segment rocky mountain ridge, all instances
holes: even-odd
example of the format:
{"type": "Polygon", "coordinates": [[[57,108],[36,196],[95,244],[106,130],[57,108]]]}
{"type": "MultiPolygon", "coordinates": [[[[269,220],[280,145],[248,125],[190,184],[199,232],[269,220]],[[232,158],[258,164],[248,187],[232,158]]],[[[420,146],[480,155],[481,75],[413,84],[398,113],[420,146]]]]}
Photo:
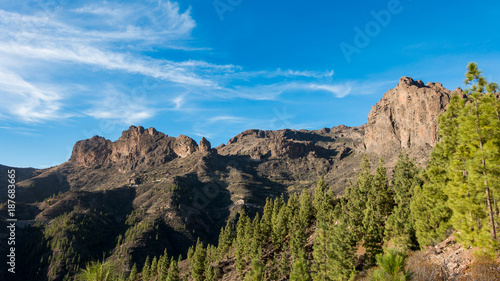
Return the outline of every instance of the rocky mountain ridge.
{"type": "MultiPolygon", "coordinates": [[[[142,230],[134,237],[139,241],[121,245],[132,253],[127,263],[144,263],[146,251],[157,255],[155,241],[147,239],[157,230],[138,226],[144,223],[155,225],[156,229],[163,229],[162,240],[169,253],[186,255],[187,248],[198,239],[215,244],[221,226],[244,208],[251,214],[261,210],[267,197],[287,196],[305,189],[313,189],[321,175],[336,194],[341,195],[358,170],[363,155],[367,152],[374,166],[380,156],[384,159],[390,171],[399,151],[407,152],[421,163],[425,163],[437,138],[437,117],[447,106],[451,92],[438,83],[423,83],[404,76],[395,88],[388,91],[370,112],[367,124],[357,127],[339,126],[317,130],[285,130],[270,131],[254,129],[247,130],[230,139],[226,144],[215,148],[203,137],[199,143],[186,136],[172,137],[151,128],[132,126],[123,132],[120,138],[114,142],[98,136],[76,142],[70,160],[56,167],[40,170],[27,170],[18,185],[18,197],[19,219],[49,222],[66,213],[82,215],[100,213],[107,214],[114,219],[106,224],[114,227],[113,235],[126,236],[125,229],[134,227],[142,230]]],[[[118,238],[111,236],[102,240],[114,246],[118,238]]]]}
{"type": "Polygon", "coordinates": [[[207,140],[203,138],[199,146],[194,140],[184,135],[174,138],[157,131],[153,128],[144,129],[142,126],[131,126],[128,130],[124,131],[121,136],[117,141],[113,142],[102,137],[95,136],[90,139],[79,141],[75,144],[71,157],[69,161],[75,165],[85,167],[107,165],[119,165],[123,171],[131,171],[138,168],[145,168],[160,165],[179,157],[184,158],[198,151],[206,152],[211,149],[210,144],[207,140]]]}
{"type": "MultiPolygon", "coordinates": [[[[197,152],[205,153],[210,151],[224,155],[240,154],[247,155],[256,160],[267,158],[287,157],[294,158],[319,155],[332,154],[331,147],[318,145],[322,140],[328,142],[335,139],[325,140],[323,134],[329,134],[331,130],[340,133],[336,138],[355,139],[363,138],[364,147],[341,148],[340,156],[345,155],[351,149],[381,156],[393,155],[402,150],[409,152],[424,151],[428,152],[437,142],[437,117],[446,109],[452,94],[463,94],[460,88],[453,91],[448,90],[439,83],[424,83],[420,80],[416,81],[409,77],[402,77],[396,87],[388,91],[369,113],[367,124],[356,128],[351,128],[342,125],[331,129],[327,128],[318,131],[318,136],[314,137],[305,130],[289,130],[269,131],[253,129],[245,131],[230,139],[226,145],[222,145],[212,150],[210,142],[203,137],[199,144],[187,136],[171,137],[152,128],[145,129],[140,126],[130,126],[115,143],[98,136],[77,142],[74,147],[70,162],[76,165],[85,167],[105,165],[118,165],[125,171],[161,165],[176,158],[185,158],[197,152]],[[356,134],[363,131],[364,135],[356,134]]],[[[421,155],[424,161],[426,157],[421,155]]]]}

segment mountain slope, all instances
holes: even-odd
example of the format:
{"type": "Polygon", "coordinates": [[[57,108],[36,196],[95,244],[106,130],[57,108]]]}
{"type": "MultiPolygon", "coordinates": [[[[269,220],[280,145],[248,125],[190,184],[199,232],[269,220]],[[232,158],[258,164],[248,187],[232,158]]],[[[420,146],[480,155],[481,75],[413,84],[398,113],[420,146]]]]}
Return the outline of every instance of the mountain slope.
{"type": "MultiPolygon", "coordinates": [[[[38,249],[24,264],[35,276],[32,280],[62,280],[66,274],[70,276],[89,260],[102,258],[103,250],[129,270],[134,263],[143,264],[146,256],[161,255],[166,248],[170,256],[186,255],[188,247],[194,244],[197,238],[215,245],[221,227],[244,208],[252,214],[261,210],[267,197],[287,196],[313,186],[321,175],[337,194],[342,194],[349,181],[357,172],[362,156],[367,152],[374,161],[379,157],[384,158],[389,167],[394,163],[399,151],[407,152],[423,164],[427,161],[430,150],[436,141],[437,117],[447,106],[451,92],[435,83],[424,84],[404,76],[395,88],[388,91],[370,112],[367,124],[359,127],[340,126],[313,131],[288,129],[275,131],[247,130],[229,140],[227,144],[213,149],[204,137],[199,144],[187,136],[171,137],[154,129],[132,126],[115,142],[97,136],[76,143],[69,161],[56,167],[42,170],[19,170],[24,174],[18,178],[18,219],[41,221],[42,225],[21,231],[26,246],[42,236],[47,245],[38,249]],[[92,250],[84,240],[89,238],[90,233],[83,231],[82,226],[107,234],[99,239],[99,247],[92,250]],[[70,261],[64,251],[80,253],[77,261],[70,261]],[[56,240],[71,241],[66,244],[51,243],[56,240]]],[[[0,213],[6,214],[4,204],[0,213]]]]}

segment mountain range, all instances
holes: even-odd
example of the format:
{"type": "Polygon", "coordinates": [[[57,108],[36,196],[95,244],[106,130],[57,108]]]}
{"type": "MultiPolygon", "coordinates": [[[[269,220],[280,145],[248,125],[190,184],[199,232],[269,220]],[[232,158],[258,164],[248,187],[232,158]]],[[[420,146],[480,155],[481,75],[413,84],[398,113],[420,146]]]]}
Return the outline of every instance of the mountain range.
{"type": "MultiPolygon", "coordinates": [[[[132,125],[114,142],[99,136],[76,142],[69,161],[49,169],[15,168],[17,177],[16,210],[19,229],[20,267],[26,269],[17,276],[23,280],[63,280],[65,276],[72,276],[78,268],[73,265],[102,257],[103,251],[112,258],[122,260],[129,269],[133,263],[142,264],[147,256],[161,255],[165,248],[172,257],[181,254],[185,257],[188,249],[199,239],[206,243],[216,244],[220,229],[243,209],[251,215],[261,211],[267,198],[287,197],[304,189],[313,189],[321,176],[337,195],[341,195],[355,175],[365,154],[374,162],[382,158],[390,173],[400,152],[407,153],[421,165],[427,163],[431,151],[438,139],[438,115],[446,110],[452,93],[462,94],[461,88],[451,91],[436,83],[426,83],[403,76],[396,86],[388,91],[370,111],[366,124],[358,127],[337,126],[315,130],[299,130],[287,129],[272,131],[253,129],[247,130],[230,139],[227,144],[214,147],[203,137],[199,143],[187,136],[172,137],[155,129],[132,125]],[[72,256],[59,252],[53,247],[29,247],[37,242],[53,243],[65,239],[78,254],[78,262],[66,260],[72,256]],[[60,223],[70,213],[86,228],[74,230],[75,223],[60,223]]],[[[6,183],[8,170],[13,167],[0,166],[0,180],[6,183]]],[[[7,199],[7,185],[0,185],[0,201],[4,203],[7,199]]],[[[1,204],[2,221],[6,221],[7,205],[1,204]]],[[[1,244],[2,252],[7,250],[7,245],[1,244]]]]}

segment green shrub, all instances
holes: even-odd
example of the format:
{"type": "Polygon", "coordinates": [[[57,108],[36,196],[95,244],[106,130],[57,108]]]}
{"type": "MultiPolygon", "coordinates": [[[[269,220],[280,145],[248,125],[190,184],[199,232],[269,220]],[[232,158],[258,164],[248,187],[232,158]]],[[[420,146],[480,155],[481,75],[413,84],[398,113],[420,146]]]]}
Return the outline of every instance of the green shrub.
{"type": "Polygon", "coordinates": [[[411,280],[412,274],[411,272],[405,270],[405,265],[407,258],[406,254],[394,249],[388,249],[384,254],[380,254],[376,256],[376,260],[378,268],[369,274],[369,280],[374,281],[402,281],[411,280]]]}

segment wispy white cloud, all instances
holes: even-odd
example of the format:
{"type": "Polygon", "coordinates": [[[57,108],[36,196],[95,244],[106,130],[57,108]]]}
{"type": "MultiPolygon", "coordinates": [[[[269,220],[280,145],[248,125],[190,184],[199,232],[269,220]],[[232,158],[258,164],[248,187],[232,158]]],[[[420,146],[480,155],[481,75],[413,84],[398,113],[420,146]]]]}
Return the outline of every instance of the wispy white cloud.
{"type": "Polygon", "coordinates": [[[208,123],[212,123],[221,122],[221,121],[225,123],[241,123],[249,120],[246,118],[235,116],[213,116],[215,117],[208,118],[207,121],[208,123]]]}
{"type": "Polygon", "coordinates": [[[296,77],[318,78],[329,78],[331,79],[334,74],[334,71],[332,70],[321,72],[316,71],[300,70],[285,70],[277,69],[277,70],[270,72],[268,75],[272,77],[275,76],[296,77]]]}
{"type": "Polygon", "coordinates": [[[305,82],[296,81],[292,82],[285,82],[266,85],[246,86],[238,86],[231,90],[225,89],[225,94],[229,95],[233,94],[237,97],[253,100],[276,100],[284,93],[290,91],[301,91],[307,93],[318,91],[326,91],[332,93],[336,98],[341,98],[351,94],[352,88],[348,83],[335,83],[333,82],[320,84],[316,82],[305,82]]]}
{"type": "MultiPolygon", "coordinates": [[[[90,28],[83,28],[79,26],[73,26],[65,22],[46,16],[29,16],[0,10],[0,38],[2,42],[0,46],[0,52],[7,56],[18,56],[20,60],[31,59],[37,59],[52,62],[64,61],[73,63],[90,65],[110,70],[117,70],[155,77],[176,83],[207,86],[213,83],[207,79],[201,78],[191,69],[190,65],[197,65],[194,61],[179,63],[166,60],[157,60],[139,55],[115,51],[116,47],[109,46],[118,40],[123,44],[128,44],[126,40],[141,40],[149,43],[154,37],[162,42],[186,38],[195,26],[195,22],[190,16],[189,9],[181,14],[179,10],[179,5],[176,3],[159,1],[156,7],[146,12],[155,24],[139,25],[128,24],[124,22],[118,24],[114,21],[113,26],[123,27],[118,30],[107,30],[100,25],[98,30],[90,28]],[[173,36],[165,36],[169,34],[173,36]]],[[[141,14],[133,7],[115,7],[111,8],[99,6],[97,7],[85,7],[82,11],[93,11],[97,13],[112,12],[115,18],[122,17],[127,20],[141,14]],[[126,16],[132,13],[136,16],[126,16]]],[[[214,65],[207,64],[203,67],[216,67],[214,65]]],[[[229,66],[221,66],[222,69],[229,66]]]]}
{"type": "MultiPolygon", "coordinates": [[[[62,94],[59,88],[64,83],[73,83],[72,91],[100,92],[103,97],[100,102],[83,104],[79,110],[88,116],[98,119],[108,119],[134,123],[153,117],[161,110],[184,110],[190,107],[191,95],[196,95],[198,100],[223,99],[276,100],[286,91],[301,91],[305,92],[326,91],[339,98],[353,93],[352,85],[336,82],[332,70],[321,71],[282,69],[249,71],[240,66],[232,64],[218,64],[198,59],[188,59],[181,61],[147,56],[145,51],[170,48],[188,51],[205,51],[211,48],[191,46],[191,34],[197,23],[191,16],[191,7],[181,11],[178,2],[157,0],[158,1],[121,3],[102,1],[89,1],[82,6],[51,15],[33,12],[16,12],[0,10],[0,70],[6,73],[0,81],[4,86],[0,93],[7,93],[22,106],[0,113],[0,118],[6,119],[8,114],[24,122],[37,122],[74,116],[73,108],[69,108],[69,95],[62,94]],[[149,104],[142,102],[116,106],[115,101],[133,98],[124,91],[110,90],[99,82],[74,85],[82,82],[60,82],[54,77],[62,76],[61,69],[69,69],[75,72],[75,76],[82,73],[98,78],[102,75],[111,79],[122,74],[156,78],[161,81],[163,94],[148,89],[149,104]],[[40,71],[50,78],[43,86],[31,80],[40,71]],[[170,102],[173,107],[167,108],[163,105],[155,105],[155,102],[170,102]],[[16,82],[19,87],[8,84],[16,82]],[[159,96],[170,95],[168,99],[159,96]],[[173,92],[167,87],[176,88],[173,92]]],[[[213,119],[208,122],[235,122],[239,119],[213,119]]]]}
{"type": "Polygon", "coordinates": [[[177,83],[191,85],[208,86],[215,85],[212,81],[202,78],[195,74],[166,61],[158,60],[148,60],[124,54],[107,51],[103,51],[97,48],[83,45],[55,46],[46,46],[42,47],[28,46],[16,43],[6,45],[0,45],[0,52],[11,55],[23,56],[26,58],[39,59],[49,61],[65,61],[96,66],[111,70],[117,70],[149,76],[177,83]]]}
{"type": "MultiPolygon", "coordinates": [[[[139,54],[133,50],[125,51],[120,45],[134,43],[134,46],[167,43],[182,49],[185,44],[182,40],[190,39],[190,33],[196,25],[190,14],[190,9],[181,12],[178,3],[169,1],[155,1],[152,7],[142,3],[122,4],[105,2],[90,4],[71,11],[74,15],[89,14],[96,18],[73,16],[67,13],[46,14],[42,13],[22,13],[0,10],[0,69],[2,73],[0,93],[9,100],[1,105],[6,108],[0,118],[14,118],[22,122],[39,122],[46,120],[68,118],[70,109],[65,107],[64,99],[68,97],[53,89],[60,81],[47,81],[43,88],[29,80],[41,69],[57,69],[57,64],[75,65],[76,69],[86,66],[107,71],[118,71],[152,77],[176,84],[201,87],[214,87],[213,81],[199,76],[195,71],[202,62],[189,61],[184,63],[155,59],[139,54]]],[[[154,110],[135,104],[124,106],[114,106],[110,100],[119,100],[127,95],[111,95],[105,92],[106,100],[102,103],[94,104],[84,113],[98,119],[104,118],[111,119],[122,118],[124,122],[135,122],[149,118],[154,114],[154,110]]],[[[230,66],[220,66],[205,64],[204,68],[230,68],[230,66]]],[[[90,91],[101,90],[97,88],[90,91]]]]}
{"type": "MultiPolygon", "coordinates": [[[[111,39],[143,40],[149,42],[153,41],[166,42],[173,39],[188,38],[193,30],[196,26],[196,22],[191,16],[191,7],[181,13],[178,2],[160,1],[128,3],[113,3],[109,2],[93,3],[87,5],[73,10],[75,14],[84,14],[96,16],[95,20],[98,22],[98,30],[89,34],[99,38],[111,35],[111,39]]],[[[93,27],[92,23],[82,23],[87,27],[93,27]]]]}
{"type": "Polygon", "coordinates": [[[332,79],[334,72],[333,70],[325,71],[324,72],[304,70],[290,70],[292,69],[285,70],[279,69],[271,70],[247,71],[242,71],[226,73],[226,78],[231,79],[238,79],[247,80],[257,78],[265,78],[269,79],[282,77],[289,78],[305,78],[328,79],[332,79]]]}
{"type": "Polygon", "coordinates": [[[335,97],[340,98],[342,98],[350,94],[352,89],[350,86],[344,85],[338,85],[318,84],[313,83],[308,85],[311,89],[316,90],[323,90],[332,93],[335,97]]]}
{"type": "Polygon", "coordinates": [[[2,93],[2,103],[0,103],[0,107],[2,111],[17,119],[27,122],[41,122],[45,120],[50,120],[70,117],[70,114],[61,112],[62,102],[64,95],[56,89],[50,89],[46,86],[40,87],[27,81],[17,74],[0,67],[0,90],[2,93]]]}
{"type": "Polygon", "coordinates": [[[150,107],[147,101],[144,97],[131,97],[116,89],[112,85],[108,85],[103,92],[103,97],[93,102],[93,107],[83,113],[87,115],[99,119],[110,119],[126,125],[137,124],[154,116],[156,112],[155,108],[150,107]]]}

